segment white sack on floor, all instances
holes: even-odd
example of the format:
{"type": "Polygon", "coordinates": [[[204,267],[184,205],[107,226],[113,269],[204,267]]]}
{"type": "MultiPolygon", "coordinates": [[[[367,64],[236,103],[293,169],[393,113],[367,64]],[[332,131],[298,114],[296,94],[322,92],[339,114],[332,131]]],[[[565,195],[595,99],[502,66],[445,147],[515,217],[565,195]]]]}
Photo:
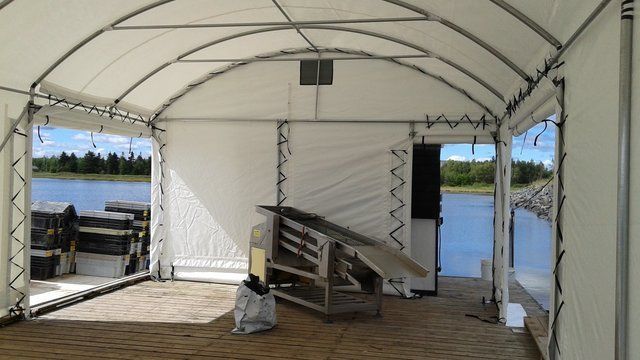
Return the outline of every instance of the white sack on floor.
{"type": "Polygon", "coordinates": [[[234,312],[236,327],[231,332],[235,334],[248,334],[271,329],[276,325],[276,305],[274,296],[264,284],[257,279],[259,278],[251,274],[248,279],[241,283],[236,293],[236,300],[234,312]]]}

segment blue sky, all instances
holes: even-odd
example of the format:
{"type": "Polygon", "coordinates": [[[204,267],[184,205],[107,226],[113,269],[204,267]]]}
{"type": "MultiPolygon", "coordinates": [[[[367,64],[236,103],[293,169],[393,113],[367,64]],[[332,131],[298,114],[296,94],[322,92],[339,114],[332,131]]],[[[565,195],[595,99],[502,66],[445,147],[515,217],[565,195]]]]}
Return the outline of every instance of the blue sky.
{"type": "MultiPolygon", "coordinates": [[[[37,135],[37,131],[34,127],[33,156],[38,157],[58,155],[63,151],[70,153],[74,153],[78,156],[82,156],[89,150],[105,155],[110,152],[123,153],[128,154],[130,145],[130,138],[119,136],[94,133],[93,137],[96,147],[94,148],[89,132],[57,128],[41,127],[40,134],[44,143],[41,142],[37,135]]],[[[131,149],[135,155],[141,154],[145,157],[149,156],[151,152],[151,145],[149,139],[140,139],[134,138],[131,145],[131,149]]]]}
{"type": "MultiPolygon", "coordinates": [[[[528,131],[527,135],[522,135],[513,139],[512,158],[520,160],[533,160],[537,162],[542,162],[549,167],[553,162],[555,142],[555,126],[549,123],[546,131],[540,135],[537,142],[537,146],[534,146],[534,141],[536,136],[541,133],[544,128],[544,124],[537,125],[528,131]]],[[[445,145],[441,153],[442,160],[470,160],[475,159],[479,161],[490,159],[495,156],[495,150],[494,145],[475,145],[475,155],[472,154],[472,149],[471,145],[465,144],[460,145],[445,145]]]]}
{"type": "MultiPolygon", "coordinates": [[[[124,153],[129,153],[129,138],[111,135],[94,134],[95,149],[92,144],[89,132],[48,127],[41,129],[40,133],[44,143],[40,142],[34,128],[34,157],[58,155],[63,151],[81,156],[89,150],[105,155],[109,152],[124,153]]],[[[553,159],[554,152],[555,126],[550,124],[545,132],[539,137],[537,146],[534,146],[534,139],[544,128],[544,124],[540,124],[528,131],[523,148],[524,135],[514,138],[512,155],[514,159],[527,160],[532,160],[550,165],[553,159]]],[[[487,160],[495,155],[494,145],[475,145],[475,155],[472,154],[471,145],[464,145],[447,145],[443,148],[441,156],[443,160],[449,159],[458,160],[487,160]]],[[[146,139],[137,139],[133,138],[132,149],[136,155],[140,153],[145,157],[150,155],[151,149],[150,141],[146,139]]]]}

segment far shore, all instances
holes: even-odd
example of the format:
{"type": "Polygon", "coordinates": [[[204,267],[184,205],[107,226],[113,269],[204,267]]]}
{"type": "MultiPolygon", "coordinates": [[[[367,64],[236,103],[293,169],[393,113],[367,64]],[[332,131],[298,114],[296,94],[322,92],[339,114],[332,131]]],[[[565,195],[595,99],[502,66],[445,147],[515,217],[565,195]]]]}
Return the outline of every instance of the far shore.
{"type": "MultiPolygon", "coordinates": [[[[470,194],[493,194],[494,190],[494,184],[472,184],[474,185],[454,186],[449,186],[445,185],[441,186],[441,191],[445,193],[470,194]]],[[[540,186],[545,183],[548,179],[543,179],[534,182],[530,184],[511,184],[511,191],[520,190],[527,187],[534,186],[540,186]]]]}
{"type": "Polygon", "coordinates": [[[151,177],[147,175],[130,175],[108,174],[91,174],[75,173],[63,172],[59,173],[37,172],[33,171],[33,178],[46,178],[53,179],[76,180],[85,180],[108,181],[137,182],[151,182],[151,177]]]}

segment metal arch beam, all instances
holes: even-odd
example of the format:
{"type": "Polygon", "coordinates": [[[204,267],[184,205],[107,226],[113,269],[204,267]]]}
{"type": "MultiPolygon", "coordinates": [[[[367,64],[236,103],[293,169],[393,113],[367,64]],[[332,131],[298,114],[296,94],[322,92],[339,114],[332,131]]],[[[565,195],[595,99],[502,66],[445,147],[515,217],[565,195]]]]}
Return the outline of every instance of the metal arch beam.
{"type": "Polygon", "coordinates": [[[14,1],[15,0],[5,0],[1,2],[0,3],[0,10],[4,9],[5,7],[14,1]]]}
{"type": "MultiPolygon", "coordinates": [[[[159,115],[172,105],[174,102],[188,93],[196,87],[222,74],[230,71],[248,63],[262,61],[266,58],[273,58],[304,53],[316,53],[316,49],[306,48],[290,49],[267,53],[248,58],[243,61],[231,64],[221,69],[210,72],[206,75],[190,82],[187,86],[181,89],[169,97],[168,101],[162,103],[159,107],[154,110],[151,124],[157,121],[159,115]]],[[[480,107],[496,120],[496,115],[491,111],[487,105],[474,98],[465,90],[457,86],[440,76],[433,74],[426,70],[416,65],[404,63],[394,58],[381,56],[360,50],[337,48],[333,49],[319,49],[320,52],[358,55],[370,56],[372,59],[385,60],[418,72],[448,86],[461,94],[480,107]]]]}
{"type": "Polygon", "coordinates": [[[491,92],[502,101],[505,102],[505,96],[490,84],[469,70],[449,59],[441,56],[416,44],[395,37],[371,31],[347,27],[331,26],[307,25],[300,28],[307,29],[341,31],[355,33],[378,38],[406,46],[413,49],[428,55],[454,68],[468,76],[491,92]]]}
{"type": "Polygon", "coordinates": [[[503,0],[489,0],[493,3],[511,15],[535,32],[549,43],[558,49],[562,47],[562,43],[545,29],[520,11],[503,0]]]}
{"type": "Polygon", "coordinates": [[[62,63],[80,49],[103,33],[110,30],[113,27],[131,18],[162,5],[173,1],[175,0],[160,0],[142,7],[123,16],[106,26],[96,31],[82,40],[60,57],[37,78],[31,86],[31,88],[35,88],[39,84],[62,63]]]}
{"type": "Polygon", "coordinates": [[[315,50],[317,50],[317,48],[305,34],[300,30],[299,26],[293,23],[293,20],[282,7],[278,2],[277,0],[272,0],[272,2],[283,16],[284,16],[290,26],[292,26],[301,37],[315,50]]]}
{"type": "Polygon", "coordinates": [[[423,15],[428,20],[437,22],[465,37],[490,53],[501,61],[510,68],[523,79],[525,80],[529,79],[528,74],[505,55],[498,50],[475,35],[452,22],[424,9],[401,0],[381,0],[383,1],[423,15]]]}
{"type": "MultiPolygon", "coordinates": [[[[391,36],[370,31],[346,27],[329,26],[321,25],[303,25],[299,29],[309,29],[339,31],[355,33],[382,39],[406,46],[430,56],[447,64],[468,76],[488,90],[497,97],[504,103],[506,103],[504,96],[496,89],[491,85],[473,73],[462,66],[446,58],[440,56],[415,44],[391,36]]],[[[196,47],[181,54],[176,58],[169,61],[159,66],[137,81],[114,100],[114,104],[119,103],[125,97],[147,80],[154,75],[170,65],[184,58],[197,52],[217,44],[251,35],[269,32],[288,30],[294,30],[289,26],[272,27],[256,29],[231,35],[211,41],[196,47]]]]}

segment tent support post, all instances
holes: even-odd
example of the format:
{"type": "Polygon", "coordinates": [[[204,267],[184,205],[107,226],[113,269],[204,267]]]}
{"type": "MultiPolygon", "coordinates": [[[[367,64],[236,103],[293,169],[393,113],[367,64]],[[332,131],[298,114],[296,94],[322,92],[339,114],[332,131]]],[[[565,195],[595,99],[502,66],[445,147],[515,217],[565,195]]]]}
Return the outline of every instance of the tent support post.
{"type": "Polygon", "coordinates": [[[509,250],[510,204],[511,153],[512,136],[509,130],[508,121],[504,121],[500,126],[496,138],[496,172],[494,202],[494,235],[493,258],[493,290],[492,299],[498,307],[500,322],[506,321],[509,298],[509,269],[508,262],[509,250]]]}
{"type": "Polygon", "coordinates": [[[35,91],[31,88],[29,102],[29,107],[27,115],[27,122],[25,125],[25,131],[26,137],[25,141],[24,178],[24,198],[23,202],[24,216],[25,220],[23,224],[23,242],[24,246],[22,250],[25,283],[27,284],[25,288],[25,297],[23,302],[24,306],[24,313],[26,318],[30,318],[31,305],[30,304],[30,283],[31,273],[30,269],[31,257],[31,211],[32,167],[33,143],[33,124],[35,109],[35,91]]]}
{"type": "Polygon", "coordinates": [[[553,269],[553,276],[551,300],[550,308],[548,354],[550,360],[554,360],[559,358],[559,348],[557,327],[559,323],[559,312],[564,299],[559,285],[562,279],[562,260],[564,251],[562,233],[562,219],[561,204],[564,200],[564,189],[562,180],[564,174],[563,159],[565,155],[563,134],[565,117],[564,90],[565,88],[564,81],[560,81],[556,86],[556,100],[557,104],[556,113],[557,122],[563,124],[558,130],[555,148],[554,188],[553,198],[554,216],[552,220],[552,240],[554,244],[553,253],[553,258],[555,261],[555,265],[553,269]]]}
{"type": "Polygon", "coordinates": [[[615,315],[615,360],[627,360],[628,277],[629,259],[629,218],[630,176],[630,138],[632,89],[633,26],[634,0],[626,0],[622,2],[621,17],[620,52],[619,94],[618,175],[617,205],[616,268],[615,315]]]}

